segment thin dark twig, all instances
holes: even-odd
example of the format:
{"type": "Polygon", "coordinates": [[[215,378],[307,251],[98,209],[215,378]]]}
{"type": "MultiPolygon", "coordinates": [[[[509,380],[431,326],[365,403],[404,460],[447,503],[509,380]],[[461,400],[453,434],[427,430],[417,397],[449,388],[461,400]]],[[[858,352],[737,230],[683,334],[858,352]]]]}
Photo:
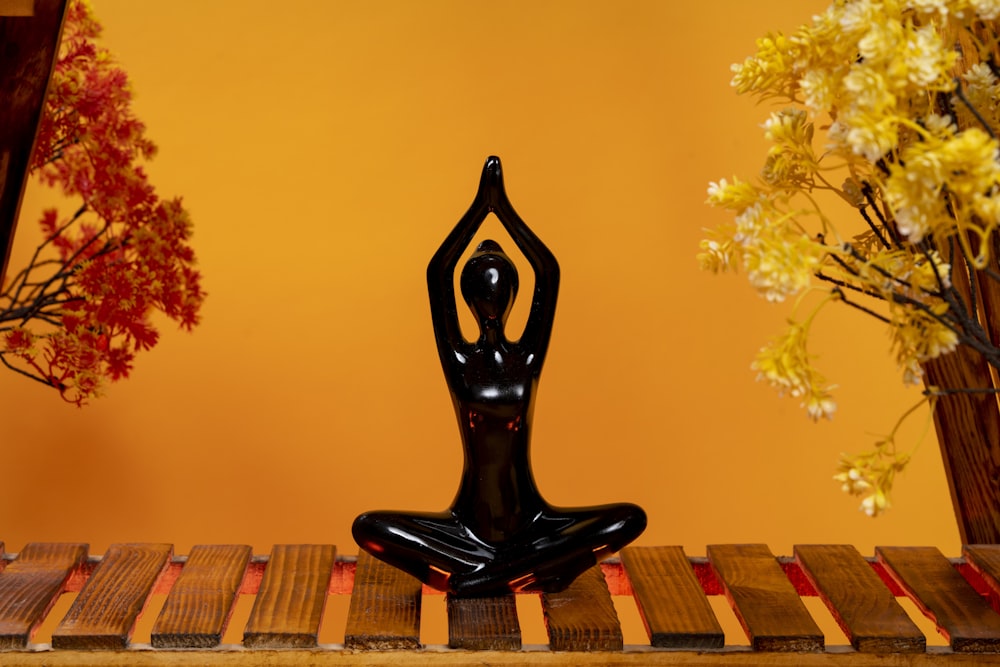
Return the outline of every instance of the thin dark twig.
{"type": "MultiPolygon", "coordinates": [[[[965,271],[965,275],[971,286],[972,295],[970,301],[970,305],[969,319],[977,321],[979,320],[978,306],[979,300],[977,296],[978,292],[974,273],[963,251],[962,254],[962,265],[965,271]]],[[[957,270],[955,262],[955,247],[962,244],[956,244],[956,240],[954,236],[949,236],[948,240],[950,251],[949,264],[951,265],[953,273],[957,270]]]]}
{"type": "Polygon", "coordinates": [[[6,367],[14,372],[50,387],[54,385],[42,377],[28,372],[13,365],[6,360],[4,351],[0,351],[0,362],[6,367]]]}
{"type": "MultiPolygon", "coordinates": [[[[879,236],[886,248],[894,247],[900,247],[900,240],[894,226],[890,225],[879,207],[879,203],[874,194],[874,190],[870,183],[866,181],[862,183],[861,192],[869,206],[871,207],[882,226],[889,233],[892,238],[892,245],[880,235],[879,236]]],[[[870,219],[866,212],[862,210],[862,215],[874,231],[876,226],[870,219]]]]}
{"type": "Polygon", "coordinates": [[[859,207],[858,210],[863,219],[864,219],[883,247],[889,249],[892,247],[872,219],[865,208],[859,207]]]}
{"type": "MultiPolygon", "coordinates": [[[[892,282],[907,288],[913,289],[913,285],[908,281],[896,276],[885,269],[875,264],[868,263],[866,258],[861,254],[851,245],[845,243],[845,248],[854,260],[866,263],[870,268],[892,282]]],[[[938,294],[928,291],[927,293],[932,296],[941,296],[938,294]]],[[[859,275],[855,270],[851,270],[853,275],[859,275]]],[[[848,265],[842,264],[846,267],[848,265]]]]}
{"type": "Polygon", "coordinates": [[[926,389],[921,393],[926,396],[940,396],[956,394],[1000,394],[1000,388],[954,388],[950,389],[926,389]]]}
{"type": "MultiPolygon", "coordinates": [[[[12,296],[12,302],[16,303],[20,301],[21,293],[24,288],[28,276],[33,267],[37,265],[39,255],[53,240],[59,236],[74,223],[88,210],[86,204],[83,204],[66,223],[61,226],[51,235],[40,244],[35,250],[27,268],[17,275],[22,276],[21,283],[12,296]]],[[[66,265],[67,261],[61,262],[66,265]]]]}
{"type": "MultiPolygon", "coordinates": [[[[111,226],[111,222],[107,222],[103,228],[89,240],[78,249],[64,263],[68,270],[56,273],[43,283],[40,288],[34,291],[44,294],[49,287],[57,281],[61,281],[62,285],[56,290],[57,294],[61,289],[65,287],[66,283],[76,269],[76,261],[83,254],[85,250],[106,232],[111,226]]],[[[95,252],[91,257],[98,257],[111,251],[116,248],[109,241],[105,241],[105,245],[95,252]]]]}
{"type": "MultiPolygon", "coordinates": [[[[986,353],[981,342],[969,337],[964,330],[964,320],[958,318],[950,307],[944,316],[936,313],[927,305],[911,297],[890,290],[884,299],[892,303],[909,306],[925,314],[954,333],[959,339],[970,338],[969,345],[978,351],[986,353]],[[972,345],[973,342],[981,343],[978,345],[972,345]],[[954,322],[949,322],[949,315],[954,322]]],[[[860,274],[838,257],[830,255],[839,264],[850,274],[856,277],[860,274]]],[[[883,270],[878,270],[881,274],[904,285],[909,286],[905,281],[898,280],[883,270]]],[[[871,267],[877,269],[881,267],[871,267]]]]}
{"type": "Polygon", "coordinates": [[[866,289],[842,280],[827,275],[818,271],[815,275],[819,280],[830,283],[838,287],[851,290],[851,291],[885,302],[887,301],[884,295],[876,291],[866,289]]]}
{"type": "MultiPolygon", "coordinates": [[[[0,293],[0,298],[14,300],[13,296],[9,294],[15,283],[22,280],[26,280],[28,275],[32,272],[46,266],[55,264],[61,266],[63,264],[62,260],[56,259],[45,259],[47,260],[35,261],[19,271],[10,281],[7,289],[0,293]]],[[[29,282],[25,284],[31,285],[42,284],[29,282]]]]}
{"type": "Polygon", "coordinates": [[[984,269],[980,269],[980,273],[981,273],[992,279],[992,280],[1000,282],[1000,273],[997,272],[987,267],[982,268],[984,269]]]}
{"type": "Polygon", "coordinates": [[[991,53],[985,62],[995,77],[1000,78],[1000,70],[995,59],[995,56],[991,53]]]}
{"type": "Polygon", "coordinates": [[[847,298],[846,294],[838,287],[834,291],[838,294],[839,300],[845,304],[862,312],[886,324],[892,324],[892,321],[888,318],[876,312],[869,308],[847,298]]]}
{"type": "MultiPolygon", "coordinates": [[[[929,243],[921,243],[918,247],[923,254],[925,259],[931,266],[939,288],[938,296],[944,300],[949,305],[949,309],[954,309],[956,313],[956,319],[968,335],[970,328],[982,332],[982,328],[978,323],[977,310],[977,296],[976,281],[974,276],[969,276],[969,280],[971,296],[969,305],[971,313],[967,310],[965,301],[960,297],[956,296],[957,292],[951,285],[951,280],[947,286],[940,270],[931,253],[929,243]]],[[[988,342],[987,338],[982,338],[983,342],[988,342]]]]}
{"type": "Polygon", "coordinates": [[[954,81],[955,85],[954,95],[959,99],[972,114],[978,122],[991,138],[996,139],[996,134],[994,130],[975,107],[971,103],[966,97],[962,89],[960,80],[956,77],[954,81]]]}
{"type": "MultiPolygon", "coordinates": [[[[956,238],[952,235],[949,239],[951,254],[951,265],[955,271],[954,255],[956,246],[960,252],[965,272],[965,277],[969,284],[970,296],[968,304],[953,284],[946,289],[942,288],[941,296],[955,313],[955,318],[959,323],[966,336],[979,341],[985,346],[992,346],[992,341],[988,331],[984,328],[979,316],[979,286],[974,264],[966,253],[964,244],[956,242],[956,238]]],[[[957,218],[957,213],[954,209],[953,199],[945,191],[946,205],[953,218],[957,218]]],[[[941,277],[937,270],[937,266],[932,263],[940,283],[941,277]]],[[[922,247],[930,262],[931,261],[926,247],[922,247]]]]}

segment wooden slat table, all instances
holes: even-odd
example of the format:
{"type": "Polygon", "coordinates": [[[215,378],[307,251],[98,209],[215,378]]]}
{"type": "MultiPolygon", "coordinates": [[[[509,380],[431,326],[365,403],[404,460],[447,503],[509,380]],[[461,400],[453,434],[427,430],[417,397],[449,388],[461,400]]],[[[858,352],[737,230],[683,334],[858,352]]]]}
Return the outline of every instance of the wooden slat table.
{"type": "Polygon", "coordinates": [[[333,545],[276,545],[267,556],[253,556],[246,545],[200,545],[187,556],[174,556],[171,544],[115,544],[102,555],[89,554],[87,545],[33,543],[0,558],[0,665],[325,665],[439,664],[444,665],[1000,665],[1000,546],[967,546],[961,557],[948,559],[932,547],[880,547],[868,558],[849,545],[798,545],[792,557],[775,557],[765,545],[710,545],[704,557],[689,557],[681,547],[629,547],[620,556],[586,572],[563,592],[538,595],[548,645],[523,645],[517,597],[447,598],[448,645],[430,647],[420,644],[421,602],[432,592],[411,577],[368,556],[338,557],[333,545]],[[337,595],[349,606],[342,643],[320,643],[325,609],[337,595]],[[819,596],[847,637],[825,637],[804,598],[819,596]],[[647,641],[626,643],[618,616],[622,610],[643,620],[647,641]],[[922,613],[935,622],[949,646],[934,646],[909,616],[922,613]],[[134,634],[137,621],[154,597],[160,601],[150,608],[148,638],[134,634]],[[722,628],[738,619],[750,645],[722,628]],[[236,628],[226,629],[238,606],[250,611],[236,628]],[[51,642],[34,638],[40,624],[51,628],[51,642]],[[730,603],[732,610],[709,601],[713,599],[730,603]],[[63,593],[75,597],[60,606],[63,593]]]}

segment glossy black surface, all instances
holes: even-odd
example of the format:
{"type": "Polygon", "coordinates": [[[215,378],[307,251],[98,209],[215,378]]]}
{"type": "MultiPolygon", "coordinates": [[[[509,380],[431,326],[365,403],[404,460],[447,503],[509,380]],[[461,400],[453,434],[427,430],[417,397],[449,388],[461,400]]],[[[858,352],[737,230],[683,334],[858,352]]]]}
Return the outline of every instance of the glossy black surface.
{"type": "Polygon", "coordinates": [[[457,415],[465,456],[464,468],[457,496],[448,510],[437,513],[380,511],[363,514],[354,521],[353,534],[359,545],[374,556],[409,573],[432,586],[458,595],[479,595],[521,590],[555,591],[566,587],[576,576],[635,539],[645,529],[646,515],[640,507],[626,503],[577,508],[552,507],[542,498],[532,474],[529,451],[534,398],[553,326],[560,270],[553,254],[519,217],[506,197],[499,158],[489,157],[484,168],[478,192],[470,208],[433,256],[427,272],[432,318],[438,351],[457,415]],[[461,256],[490,212],[494,213],[535,271],[535,285],[528,319],[521,338],[513,342],[505,336],[505,325],[519,285],[516,269],[495,241],[483,241],[461,271],[460,288],[479,325],[479,339],[469,342],[460,331],[453,275],[461,256]]]}

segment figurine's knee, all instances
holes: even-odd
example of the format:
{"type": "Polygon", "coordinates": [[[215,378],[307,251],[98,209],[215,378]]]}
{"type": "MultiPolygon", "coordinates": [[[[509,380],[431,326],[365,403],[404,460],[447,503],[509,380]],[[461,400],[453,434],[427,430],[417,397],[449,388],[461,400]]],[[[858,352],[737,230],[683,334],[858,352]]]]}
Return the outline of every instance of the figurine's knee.
{"type": "Polygon", "coordinates": [[[379,555],[384,551],[393,551],[412,559],[438,566],[442,563],[459,567],[463,564],[475,564],[493,559],[494,553],[481,545],[470,540],[465,527],[454,519],[449,513],[403,513],[375,511],[360,515],[355,519],[352,529],[353,536],[358,544],[374,555],[379,555]]]}
{"type": "Polygon", "coordinates": [[[607,538],[608,552],[615,552],[632,541],[644,531],[647,525],[647,517],[645,511],[637,505],[630,503],[620,503],[609,506],[604,517],[603,525],[599,533],[607,538]]]}
{"type": "Polygon", "coordinates": [[[557,544],[561,550],[571,544],[594,553],[601,558],[617,551],[632,541],[643,532],[647,524],[646,514],[642,508],[630,503],[619,503],[586,508],[563,510],[556,515],[570,520],[568,525],[560,532],[558,539],[548,538],[542,540],[557,544]]]}
{"type": "Polygon", "coordinates": [[[392,531],[386,530],[389,524],[387,512],[369,512],[360,515],[354,521],[352,527],[352,534],[357,544],[371,553],[376,554],[384,550],[385,541],[391,541],[392,531]]]}
{"type": "Polygon", "coordinates": [[[617,508],[617,515],[616,524],[621,532],[637,536],[647,527],[647,516],[644,510],[640,506],[630,503],[621,503],[614,506],[617,508]]]}

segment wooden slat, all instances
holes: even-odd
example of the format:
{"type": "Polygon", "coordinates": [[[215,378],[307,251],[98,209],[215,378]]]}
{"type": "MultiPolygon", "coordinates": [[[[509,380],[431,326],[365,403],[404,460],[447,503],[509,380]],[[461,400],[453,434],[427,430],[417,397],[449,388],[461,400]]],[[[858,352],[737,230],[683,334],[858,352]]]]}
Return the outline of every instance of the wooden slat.
{"type": "Polygon", "coordinates": [[[990,602],[995,611],[1000,612],[1000,545],[963,545],[963,554],[968,565],[978,574],[990,591],[990,602]]]}
{"type": "Polygon", "coordinates": [[[877,547],[876,555],[924,614],[935,622],[955,652],[1000,652],[1000,617],[935,547],[877,547]]]}
{"type": "Polygon", "coordinates": [[[557,593],[542,593],[541,598],[544,618],[550,642],[550,648],[555,651],[621,651],[623,647],[623,637],[618,617],[600,566],[595,566],[582,574],[564,591],[557,593]]]}
{"type": "Polygon", "coordinates": [[[336,548],[332,545],[275,545],[272,550],[244,635],[244,645],[249,648],[293,648],[315,647],[318,642],[318,635],[336,556],[336,548]]]}
{"type": "Polygon", "coordinates": [[[352,650],[373,650],[416,649],[420,647],[419,636],[422,585],[420,581],[410,575],[379,560],[362,551],[358,558],[345,635],[345,648],[352,650]]]}
{"type": "Polygon", "coordinates": [[[2,8],[15,16],[0,17],[0,119],[0,283],[3,276],[9,254],[35,137],[44,105],[44,98],[57,52],[66,0],[33,0],[29,17],[25,15],[26,3],[7,0],[2,8]]]}
{"type": "Polygon", "coordinates": [[[876,653],[899,653],[922,652],[926,651],[926,639],[869,564],[852,545],[796,545],[794,549],[795,556],[803,571],[842,629],[853,647],[858,651],[876,653]]]}
{"type": "Polygon", "coordinates": [[[0,649],[22,648],[27,646],[31,635],[47,614],[60,595],[67,580],[87,557],[88,546],[84,544],[50,543],[33,543],[27,545],[18,555],[17,559],[0,573],[0,649]]]}
{"type": "Polygon", "coordinates": [[[51,646],[62,649],[121,649],[127,646],[136,621],[142,611],[161,572],[168,566],[173,546],[169,544],[117,544],[110,547],[78,595],[64,618],[53,633],[51,646]]]}
{"type": "Polygon", "coordinates": [[[712,649],[724,647],[724,633],[682,548],[676,547],[628,547],[621,552],[621,560],[633,588],[636,602],[652,646],[660,648],[712,649]]]}
{"type": "Polygon", "coordinates": [[[224,633],[252,552],[251,547],[246,545],[197,545],[192,549],[177,580],[172,587],[162,610],[151,632],[151,644],[157,648],[209,648],[219,644],[224,633]]]}
{"type": "Polygon", "coordinates": [[[823,649],[824,643],[823,635],[769,549],[764,545],[710,545],[707,549],[708,557],[724,588],[727,597],[749,638],[752,648],[759,651],[818,651],[823,649]]]}
{"type": "Polygon", "coordinates": [[[478,650],[520,650],[522,644],[520,625],[518,620],[515,595],[509,594],[504,596],[467,598],[449,595],[447,599],[447,611],[449,630],[449,647],[457,649],[478,650]]]}

